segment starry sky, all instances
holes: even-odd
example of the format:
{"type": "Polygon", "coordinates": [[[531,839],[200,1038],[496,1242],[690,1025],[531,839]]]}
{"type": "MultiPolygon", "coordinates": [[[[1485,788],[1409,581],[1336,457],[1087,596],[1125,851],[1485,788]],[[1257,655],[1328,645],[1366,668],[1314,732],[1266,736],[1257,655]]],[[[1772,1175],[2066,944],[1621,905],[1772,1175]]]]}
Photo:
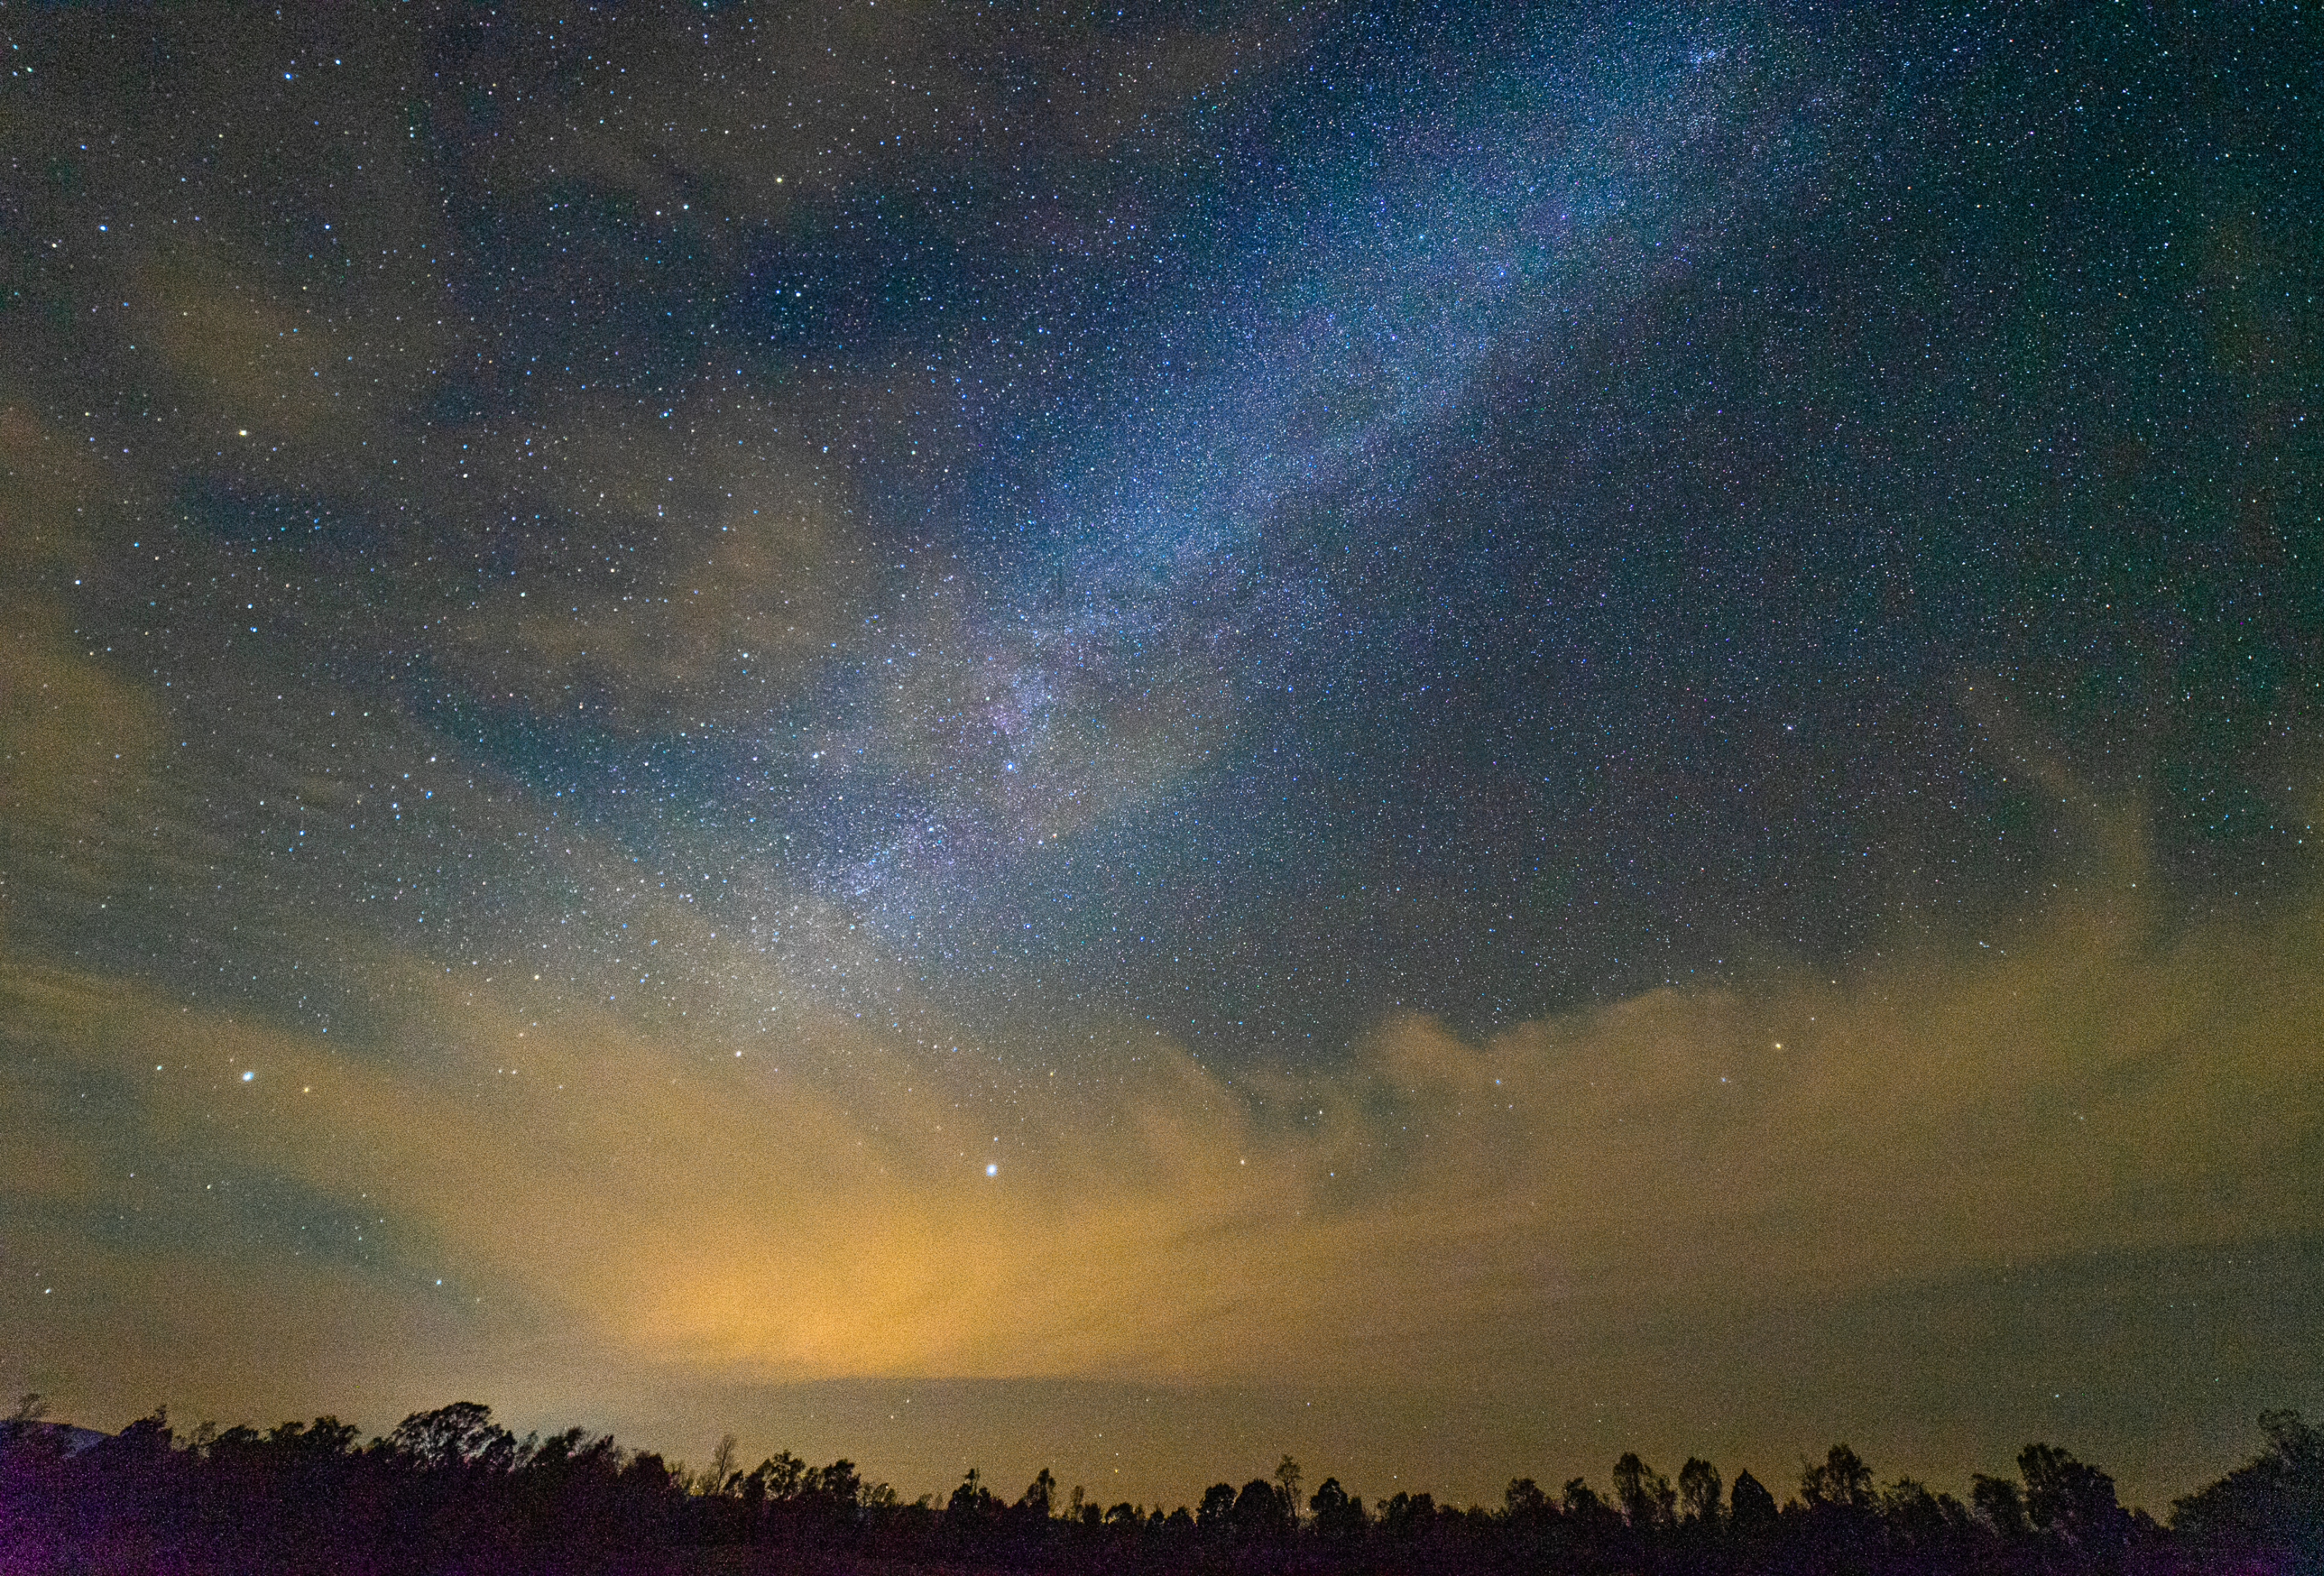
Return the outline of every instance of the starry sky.
{"type": "Polygon", "coordinates": [[[940,1494],[968,1467],[1174,1504],[1294,1455],[1359,1492],[1494,1500],[1502,1483],[1702,1454],[1779,1485],[1832,1439],[1949,1487],[2052,1438],[2157,1508],[2246,1453],[2261,1406],[2324,1407],[2323,444],[2324,41],[2297,6],[987,5],[761,6],[0,7],[0,1375],[82,1424],[341,1414],[369,1427],[464,1396],[521,1426],[585,1422],[698,1461],[723,1431],[940,1494]]]}

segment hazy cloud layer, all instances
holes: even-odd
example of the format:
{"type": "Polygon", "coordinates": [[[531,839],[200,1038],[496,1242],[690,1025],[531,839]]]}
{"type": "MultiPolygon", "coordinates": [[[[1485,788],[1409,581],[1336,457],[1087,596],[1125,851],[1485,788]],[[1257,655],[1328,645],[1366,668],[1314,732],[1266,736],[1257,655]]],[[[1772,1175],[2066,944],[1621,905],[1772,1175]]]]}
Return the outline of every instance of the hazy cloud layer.
{"type": "Polygon", "coordinates": [[[2246,32],[2093,10],[2015,32],[1885,9],[1803,24],[1780,10],[1060,16],[903,4],[767,14],[48,9],[10,35],[0,106],[0,1378],[98,1424],[164,1403],[233,1417],[341,1409],[372,1427],[463,1392],[537,1420],[848,1453],[920,1490],[968,1465],[1125,1476],[1139,1498],[1292,1448],[1370,1494],[1598,1470],[1620,1448],[1743,1452],[1771,1483],[1833,1436],[1950,1483],[2045,1432],[2165,1495],[2225,1466],[2258,1405],[2322,1405],[2311,1309],[2324,1277],[2324,906],[2315,859],[2324,641],[2317,513],[2314,51],[2275,6],[2246,32]]]}
{"type": "MultiPolygon", "coordinates": [[[[414,1399],[470,1349],[521,1363],[543,1342],[708,1388],[821,1379],[1080,1379],[1421,1396],[1480,1372],[1510,1392],[1556,1391],[1611,1321],[1711,1325],[1756,1308],[1811,1323],[1851,1302],[2056,1261],[2265,1245],[2306,1232],[2324,1203],[2324,1071],[2313,1036],[2324,1015],[2324,916],[2304,900],[2264,919],[2165,927],[2131,869],[2105,870],[1976,941],[1905,949],[1829,979],[1795,969],[1565,1013],[1472,1043],[1420,1018],[1383,1024],[1338,1071],[1222,1077],[1164,1037],[1118,1035],[1065,1078],[938,1033],[907,1046],[835,1004],[804,966],[725,936],[682,894],[631,895],[582,839],[572,881],[591,938],[464,959],[304,891],[239,911],[361,1006],[326,1029],[301,1028],[281,997],[242,1012],[188,1004],[142,979],[17,954],[7,969],[10,1130],[11,1257],[63,1285],[9,1292],[31,1365],[76,1404],[114,1413],[203,1371],[344,1387],[349,1331],[414,1399]],[[89,1323],[116,1332],[125,1360],[100,1373],[73,1359],[89,1323]]],[[[540,843],[540,807],[454,787],[437,815],[540,843]]],[[[15,825],[68,842],[80,784],[67,773],[18,788],[15,825]]],[[[34,899],[49,913],[106,899],[61,880],[34,899]]]]}

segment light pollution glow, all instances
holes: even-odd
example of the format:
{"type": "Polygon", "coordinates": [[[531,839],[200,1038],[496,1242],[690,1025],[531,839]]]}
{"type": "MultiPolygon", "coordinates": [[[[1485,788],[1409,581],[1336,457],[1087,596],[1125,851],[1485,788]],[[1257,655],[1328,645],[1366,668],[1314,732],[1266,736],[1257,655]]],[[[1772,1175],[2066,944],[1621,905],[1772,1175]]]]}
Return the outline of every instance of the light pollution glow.
{"type": "Polygon", "coordinates": [[[518,15],[473,29],[384,12],[52,11],[10,44],[0,409],[0,1379],[87,1424],[337,1413],[372,1430],[456,1396],[696,1458],[725,1430],[940,1494],[969,1465],[1174,1505],[1291,1453],[1356,1490],[1491,1501],[1503,1482],[1703,1453],[1781,1486],[1794,1457],[1848,1437],[1878,1467],[1953,1486],[2043,1435],[2104,1464],[2152,1508],[2242,1457],[2259,1407],[2324,1405],[2324,899],[2317,868],[2316,346],[2298,62],[2324,51],[2211,39],[2199,23],[2091,12],[2018,33],[1902,12],[1463,15],[1011,16],[904,3],[792,15],[518,15]]]}

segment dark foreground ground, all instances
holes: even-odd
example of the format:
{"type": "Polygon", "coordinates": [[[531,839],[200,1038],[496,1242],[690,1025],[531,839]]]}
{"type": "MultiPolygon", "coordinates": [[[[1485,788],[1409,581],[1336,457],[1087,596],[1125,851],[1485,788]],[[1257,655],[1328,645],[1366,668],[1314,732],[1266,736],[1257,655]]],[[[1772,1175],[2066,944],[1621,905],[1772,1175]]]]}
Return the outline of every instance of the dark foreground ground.
{"type": "Polygon", "coordinates": [[[1554,1493],[1517,1479],[1497,1507],[1457,1509],[1407,1493],[1370,1507],[1328,1478],[1308,1496],[1288,1458],[1274,1479],[1213,1486],[1197,1509],[1063,1504],[1047,1471],[1012,1502],[971,1475],[945,1502],[905,1503],[843,1461],[815,1469],[786,1452],[743,1472],[725,1458],[696,1473],[579,1431],[518,1441],[472,1402],[415,1415],[367,1444],[337,1419],[178,1435],[159,1414],[109,1437],[42,1424],[30,1405],[0,1429],[0,1576],[250,1573],[323,1576],[630,1572],[694,1576],[946,1576],[1000,1571],[1314,1576],[1557,1571],[1646,1576],[1749,1576],[1761,1572],[2022,1573],[2025,1576],[2324,1576],[2324,1433],[2289,1412],[2262,1417],[2263,1447],[2246,1465],[2174,1503],[2165,1522],[2120,1507],[2108,1475],[2055,1446],[2027,1445],[2015,1479],[1974,1478],[1967,1502],[1902,1478],[1883,1486],[1848,1446],[1836,1444],[1784,1501],[1745,1472],[1729,1486],[1709,1462],[1688,1461],[1674,1484],[1631,1454],[1615,1463],[1609,1494],[1577,1478],[1554,1493]]]}

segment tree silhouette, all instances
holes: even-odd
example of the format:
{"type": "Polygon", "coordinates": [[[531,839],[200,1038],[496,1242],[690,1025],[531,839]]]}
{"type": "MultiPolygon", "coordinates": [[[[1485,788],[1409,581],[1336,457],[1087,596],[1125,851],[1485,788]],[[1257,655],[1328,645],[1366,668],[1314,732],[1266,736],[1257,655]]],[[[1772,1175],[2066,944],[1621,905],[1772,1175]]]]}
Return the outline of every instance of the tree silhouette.
{"type": "Polygon", "coordinates": [[[2078,1553],[2093,1556],[2105,1553],[2120,1553],[2129,1533],[2129,1517],[2118,1506],[2116,1487],[2109,1475],[2078,1461],[2070,1452],[2043,1443],[2027,1444],[2017,1460],[2024,1485],[2026,1519],[2036,1533],[2063,1542],[2078,1553]]]}
{"type": "Polygon", "coordinates": [[[48,1417],[50,1407],[40,1392],[25,1392],[6,1420],[0,1422],[0,1444],[14,1442],[30,1435],[48,1417]]]}
{"type": "Polygon", "coordinates": [[[697,1479],[696,1493],[723,1497],[737,1488],[742,1475],[735,1464],[735,1454],[738,1442],[734,1434],[728,1433],[722,1436],[715,1449],[709,1464],[697,1479]]]}
{"type": "Polygon", "coordinates": [[[1900,1478],[1883,1492],[1880,1502],[1880,1518],[1891,1544],[1900,1549],[1924,1553],[1967,1547],[1976,1528],[1967,1507],[1950,1494],[1934,1494],[1924,1485],[1909,1478],[1900,1478]]]}
{"type": "Polygon", "coordinates": [[[1281,1536],[1290,1531],[1290,1520],[1280,1491],[1268,1479],[1255,1478],[1248,1481],[1237,1494],[1228,1517],[1237,1537],[1249,1541],[1267,1541],[1281,1536]]]}
{"type": "Polygon", "coordinates": [[[2172,1530],[2225,1567],[2228,1560],[2240,1558],[2256,1568],[2279,1561],[2282,1568],[2305,1573],[2324,1571],[2324,1430],[2307,1424],[2299,1412],[2264,1412],[2258,1420],[2266,1445],[2258,1456],[2216,1482],[2173,1503],[2172,1530]]]}
{"type": "MultiPolygon", "coordinates": [[[[764,1460],[746,1479],[746,1485],[756,1483],[760,1498],[775,1500],[789,1500],[797,1496],[809,1469],[806,1461],[786,1450],[764,1460]]],[[[976,1470],[972,1467],[968,1478],[973,1485],[976,1480],[976,1470]]]]}
{"type": "Polygon", "coordinates": [[[961,1484],[952,1491],[942,1516],[942,1531],[945,1542],[955,1549],[971,1550],[982,1548],[997,1534],[1003,1509],[997,1498],[983,1483],[979,1470],[972,1465],[961,1484]]]}
{"type": "Polygon", "coordinates": [[[1431,1528],[1435,1519],[1436,1509],[1432,1494],[1399,1491],[1391,1497],[1382,1509],[1381,1526],[1390,1536],[1405,1539],[1416,1537],[1431,1528]]]}
{"type": "Polygon", "coordinates": [[[1678,1498],[1683,1518],[1689,1523],[1713,1526],[1719,1520],[1723,1485],[1719,1471],[1711,1462],[1691,1456],[1683,1466],[1678,1479],[1678,1498]]]}
{"type": "Polygon", "coordinates": [[[1669,1524],[1675,1495],[1667,1479],[1646,1465],[1636,1452],[1626,1452],[1614,1463],[1613,1482],[1616,1499],[1631,1527],[1645,1534],[1669,1524]]]}
{"type": "Polygon", "coordinates": [[[1335,1477],[1326,1477],[1309,1501],[1314,1530],[1319,1537],[1341,1543],[1360,1538],[1367,1525],[1362,1499],[1349,1495],[1335,1477]]]}
{"type": "Polygon", "coordinates": [[[1737,1532],[1747,1536],[1757,1536],[1772,1531],[1778,1523],[1779,1514],[1776,1503],[1771,1492],[1747,1470],[1738,1473],[1729,1491],[1730,1521],[1737,1532]]]}
{"type": "Polygon", "coordinates": [[[711,1569],[736,1571],[1102,1572],[1103,1576],[1522,1576],[1528,1571],[1605,1576],[2314,1576],[2324,1568],[2324,1437],[2292,1412],[2263,1415],[2261,1455],[2177,1504],[2171,1530],[2123,1510],[2109,1475],[2059,1446],[2029,1443],[2017,1456],[2018,1479],[1976,1477],[1968,1504],[1904,1477],[1875,1493],[1870,1469],[1844,1443],[1802,1470],[1802,1500],[1784,1507],[1747,1470],[1722,1495],[1718,1468],[1689,1457],[1674,1488],[1633,1452],[1614,1462],[1612,1504],[1576,1477],[1554,1501],[1532,1478],[1510,1479],[1498,1512],[1439,1506],[1428,1492],[1398,1490],[1373,1522],[1336,1477],[1326,1477],[1295,1519],[1296,1464],[1286,1457],[1272,1477],[1214,1484],[1201,1498],[1201,1517],[1119,1503],[1107,1512],[1076,1490],[1074,1515],[1060,1514],[1056,1476],[1045,1468],[1013,1507],[997,1499],[973,1468],[940,1509],[929,1498],[908,1506],[844,1458],[814,1468],[785,1451],[741,1473],[730,1441],[696,1473],[578,1429],[516,1442],[479,1403],[459,1402],[412,1415],[366,1446],[337,1418],[175,1433],[161,1411],[76,1452],[69,1432],[24,1407],[0,1432],[0,1572],[136,1571],[278,1576],[433,1576],[434,1571],[592,1576],[711,1569]]]}
{"type": "Polygon", "coordinates": [[[508,1431],[492,1423],[490,1406],[463,1400],[429,1412],[410,1414],[386,1437],[388,1446],[423,1470],[447,1470],[473,1465],[493,1470],[512,1464],[516,1442],[508,1431]]]}
{"type": "Polygon", "coordinates": [[[1018,1502],[1018,1507],[1028,1511],[1045,1521],[1052,1513],[1057,1481],[1051,1470],[1044,1466],[1018,1502]]]}
{"type": "Polygon", "coordinates": [[[1825,1461],[1818,1465],[1803,1465],[1801,1481],[1801,1498],[1811,1508],[1827,1507],[1856,1514],[1868,1513],[1874,1507],[1873,1472],[1847,1443],[1836,1443],[1829,1449],[1825,1461]]]}
{"type": "Polygon", "coordinates": [[[1996,1537],[2006,1543],[2021,1542],[2029,1536],[2031,1531],[2019,1486],[2011,1480],[1977,1473],[1972,1479],[1971,1501],[1978,1520],[1996,1537]]]}

